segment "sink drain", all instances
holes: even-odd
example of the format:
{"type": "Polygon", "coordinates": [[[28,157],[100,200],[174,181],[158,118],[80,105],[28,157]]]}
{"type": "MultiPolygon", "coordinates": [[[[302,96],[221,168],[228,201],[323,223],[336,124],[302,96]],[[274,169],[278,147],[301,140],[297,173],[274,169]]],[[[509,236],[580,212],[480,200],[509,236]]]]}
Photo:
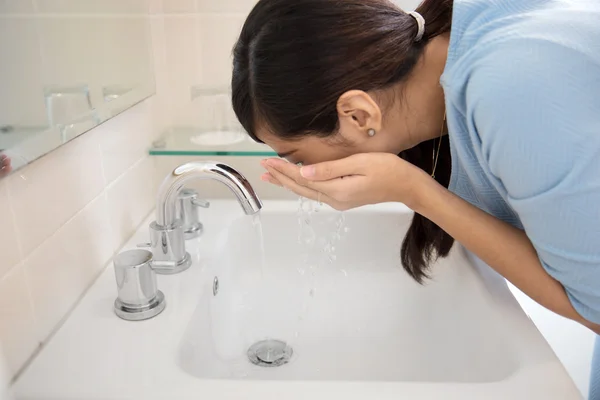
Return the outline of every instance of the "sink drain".
{"type": "Polygon", "coordinates": [[[248,349],[247,356],[252,364],[264,367],[277,367],[285,364],[289,362],[293,354],[293,349],[284,342],[282,341],[269,339],[267,340],[260,341],[254,344],[248,349]]]}

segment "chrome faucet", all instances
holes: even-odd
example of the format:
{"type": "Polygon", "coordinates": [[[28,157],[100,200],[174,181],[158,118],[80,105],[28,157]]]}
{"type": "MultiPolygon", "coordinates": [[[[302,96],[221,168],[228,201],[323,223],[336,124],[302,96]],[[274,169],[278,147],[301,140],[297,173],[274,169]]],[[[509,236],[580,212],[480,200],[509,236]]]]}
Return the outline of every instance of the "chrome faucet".
{"type": "Polygon", "coordinates": [[[229,165],[216,162],[190,162],[174,169],[163,181],[159,189],[156,210],[156,220],[150,225],[151,237],[150,247],[153,255],[152,266],[157,273],[164,274],[174,274],[186,270],[191,264],[191,257],[186,251],[184,233],[182,222],[177,217],[177,205],[178,195],[186,183],[192,180],[216,180],[226,185],[234,194],[247,215],[256,214],[262,207],[262,203],[245,177],[229,165]]]}

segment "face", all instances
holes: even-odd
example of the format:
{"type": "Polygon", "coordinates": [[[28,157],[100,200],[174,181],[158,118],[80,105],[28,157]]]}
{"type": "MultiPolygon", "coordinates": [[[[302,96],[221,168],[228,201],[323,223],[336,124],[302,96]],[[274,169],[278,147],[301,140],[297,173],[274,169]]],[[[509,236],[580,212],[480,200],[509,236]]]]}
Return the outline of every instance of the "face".
{"type": "MultiPolygon", "coordinates": [[[[360,91],[351,91],[343,95],[338,102],[338,115],[339,131],[327,137],[321,137],[314,135],[309,135],[291,140],[282,138],[265,129],[258,129],[257,134],[258,138],[277,152],[279,156],[293,163],[300,163],[307,165],[344,158],[354,154],[378,152],[398,154],[403,151],[416,145],[422,141],[439,135],[439,122],[432,124],[430,119],[401,106],[381,107],[375,99],[385,97],[372,95],[360,91]],[[371,129],[376,133],[372,136],[368,133],[371,129]]],[[[411,104],[416,104],[418,99],[413,98],[411,104]]],[[[423,106],[420,110],[427,109],[423,106]]]]}
{"type": "Polygon", "coordinates": [[[340,130],[329,137],[321,137],[314,135],[307,135],[299,139],[289,140],[284,139],[264,129],[259,129],[257,133],[258,138],[276,151],[282,157],[293,163],[301,163],[305,165],[347,157],[354,154],[372,152],[384,152],[399,153],[402,149],[402,135],[395,132],[390,132],[383,127],[383,118],[381,109],[372,96],[362,91],[350,91],[341,96],[337,105],[340,130]],[[372,128],[375,132],[374,137],[368,134],[372,128]]]}
{"type": "Polygon", "coordinates": [[[339,132],[325,138],[309,135],[300,139],[289,140],[283,139],[265,129],[258,129],[257,137],[272,148],[282,157],[293,163],[302,163],[306,165],[343,158],[358,153],[382,152],[397,154],[420,143],[440,136],[444,118],[444,96],[439,81],[445,65],[448,37],[439,37],[432,40],[427,46],[423,55],[408,79],[399,85],[374,93],[357,90],[350,90],[339,97],[336,107],[338,114],[339,132]],[[368,135],[371,129],[375,130],[375,136],[368,135]]]}
{"type": "Polygon", "coordinates": [[[280,157],[285,159],[291,163],[307,165],[325,161],[336,160],[349,156],[358,152],[353,147],[340,142],[335,136],[331,138],[322,138],[312,135],[308,135],[302,139],[292,140],[284,140],[268,132],[257,133],[258,138],[278,153],[280,157]]]}

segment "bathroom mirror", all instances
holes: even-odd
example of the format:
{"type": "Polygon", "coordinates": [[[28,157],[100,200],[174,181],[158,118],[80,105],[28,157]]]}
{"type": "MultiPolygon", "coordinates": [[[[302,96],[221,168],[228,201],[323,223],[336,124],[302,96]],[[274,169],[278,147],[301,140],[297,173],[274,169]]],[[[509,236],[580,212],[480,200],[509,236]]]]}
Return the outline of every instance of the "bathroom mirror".
{"type": "Polygon", "coordinates": [[[153,61],[150,24],[151,0],[5,0],[0,2],[0,169],[0,177],[14,171],[111,118],[154,93],[153,61]]]}

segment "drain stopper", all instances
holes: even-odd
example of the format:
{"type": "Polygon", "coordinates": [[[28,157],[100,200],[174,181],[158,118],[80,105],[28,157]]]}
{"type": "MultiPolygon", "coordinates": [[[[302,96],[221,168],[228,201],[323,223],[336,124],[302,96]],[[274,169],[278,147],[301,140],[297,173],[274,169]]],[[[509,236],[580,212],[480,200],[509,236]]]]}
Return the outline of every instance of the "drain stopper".
{"type": "Polygon", "coordinates": [[[270,340],[266,340],[260,341],[252,345],[248,350],[247,355],[251,363],[258,366],[267,367],[277,367],[285,364],[289,362],[293,354],[293,349],[284,342],[279,340],[268,339],[270,340]]]}

